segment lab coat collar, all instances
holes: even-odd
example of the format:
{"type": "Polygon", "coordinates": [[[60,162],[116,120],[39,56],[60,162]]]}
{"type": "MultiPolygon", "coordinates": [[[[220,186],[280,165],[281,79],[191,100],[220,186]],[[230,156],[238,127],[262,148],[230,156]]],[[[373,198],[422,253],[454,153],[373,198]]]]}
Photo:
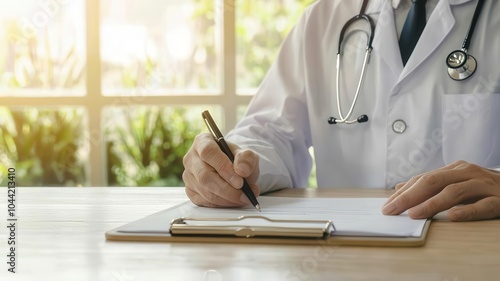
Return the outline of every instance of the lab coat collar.
{"type": "Polygon", "coordinates": [[[400,5],[401,0],[372,0],[372,5],[367,8],[367,14],[379,13],[373,44],[373,52],[378,54],[381,58],[388,66],[396,77],[399,77],[398,83],[406,77],[412,72],[441,44],[456,23],[450,6],[472,1],[473,0],[440,0],[434,10],[428,21],[427,26],[424,30],[412,54],[404,68],[400,54],[398,38],[395,27],[393,7],[394,4],[400,5]]]}
{"type": "Polygon", "coordinates": [[[373,4],[381,3],[382,5],[380,9],[374,37],[372,44],[373,48],[373,53],[378,55],[388,66],[395,76],[399,77],[403,69],[403,66],[399,48],[398,37],[395,31],[396,30],[395,25],[393,8],[390,0],[381,0],[379,1],[372,1],[373,4]]]}
{"type": "Polygon", "coordinates": [[[455,24],[455,20],[450,5],[452,0],[440,0],[427,22],[426,27],[422,33],[421,36],[399,78],[398,82],[402,80],[406,77],[428,58],[439,46],[444,40],[452,29],[455,24]]]}
{"type": "MultiPolygon", "coordinates": [[[[401,3],[403,1],[407,1],[405,0],[371,0],[368,5],[366,13],[369,14],[380,13],[384,5],[387,1],[390,1],[393,9],[397,9],[401,3]]],[[[471,1],[473,0],[451,0],[447,1],[450,5],[460,5],[471,1]]],[[[441,0],[439,1],[442,2],[441,0]]]]}

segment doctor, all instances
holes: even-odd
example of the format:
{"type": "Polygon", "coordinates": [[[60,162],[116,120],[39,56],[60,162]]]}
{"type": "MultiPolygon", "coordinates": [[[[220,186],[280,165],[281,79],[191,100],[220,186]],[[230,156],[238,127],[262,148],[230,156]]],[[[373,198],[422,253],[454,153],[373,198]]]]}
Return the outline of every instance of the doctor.
{"type": "Polygon", "coordinates": [[[498,53],[500,46],[500,2],[495,0],[485,0],[467,51],[477,59],[477,69],[473,75],[462,81],[453,80],[448,73],[447,57],[454,50],[460,50],[472,21],[479,0],[428,0],[425,4],[425,25],[410,55],[404,55],[399,41],[411,9],[417,9],[411,0],[368,0],[365,12],[373,21],[374,29],[371,54],[363,75],[363,64],[371,26],[359,20],[346,31],[341,48],[340,76],[336,68],[340,34],[345,22],[359,13],[363,1],[319,0],[308,8],[284,42],[277,58],[249,106],[244,119],[226,136],[235,154],[234,165],[224,155],[209,134],[200,134],[184,158],[186,193],[194,203],[203,206],[237,206],[249,203],[240,190],[245,177],[256,194],[288,187],[306,187],[312,163],[308,148],[313,147],[317,170],[317,180],[319,188],[395,188],[396,192],[381,209],[384,214],[396,215],[408,210],[412,218],[427,218],[449,208],[448,217],[454,221],[491,219],[500,217],[500,173],[494,170],[500,166],[500,71],[498,53]],[[360,77],[364,77],[349,120],[356,120],[358,116],[366,122],[349,124],[332,122],[346,116],[352,105],[360,77]]]}

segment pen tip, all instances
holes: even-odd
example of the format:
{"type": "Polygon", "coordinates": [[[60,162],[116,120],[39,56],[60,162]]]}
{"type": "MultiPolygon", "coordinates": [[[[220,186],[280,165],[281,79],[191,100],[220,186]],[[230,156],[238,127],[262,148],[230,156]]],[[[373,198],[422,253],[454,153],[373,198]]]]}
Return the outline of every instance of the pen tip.
{"type": "Polygon", "coordinates": [[[255,208],[260,212],[261,212],[261,208],[259,204],[258,204],[254,206],[256,207],[255,208]]]}

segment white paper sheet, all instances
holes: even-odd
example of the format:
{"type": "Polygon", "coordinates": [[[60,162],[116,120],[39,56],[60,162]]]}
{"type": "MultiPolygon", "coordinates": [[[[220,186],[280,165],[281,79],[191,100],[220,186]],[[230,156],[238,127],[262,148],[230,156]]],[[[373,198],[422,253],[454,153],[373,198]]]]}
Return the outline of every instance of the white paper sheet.
{"type": "MultiPolygon", "coordinates": [[[[332,235],[351,236],[411,237],[421,237],[426,219],[418,220],[411,219],[406,213],[398,216],[386,216],[381,213],[381,207],[386,202],[387,198],[298,198],[276,197],[259,197],[259,202],[263,211],[260,213],[251,206],[243,208],[207,208],[199,207],[191,203],[187,204],[183,209],[184,217],[207,218],[233,218],[241,216],[256,215],[261,215],[273,219],[312,220],[332,220],[336,230],[332,235]]],[[[267,223],[263,221],[262,222],[264,226],[267,223]]],[[[260,223],[257,219],[255,223],[260,223]]]]}

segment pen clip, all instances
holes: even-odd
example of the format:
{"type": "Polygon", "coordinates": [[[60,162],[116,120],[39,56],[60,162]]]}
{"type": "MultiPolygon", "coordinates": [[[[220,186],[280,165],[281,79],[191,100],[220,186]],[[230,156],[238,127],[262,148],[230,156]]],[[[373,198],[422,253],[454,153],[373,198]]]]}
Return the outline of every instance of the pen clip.
{"type": "Polygon", "coordinates": [[[219,143],[221,141],[220,140],[224,138],[222,134],[217,126],[215,122],[211,116],[208,110],[205,110],[202,114],[203,119],[208,129],[212,135],[215,141],[219,143]]]}

